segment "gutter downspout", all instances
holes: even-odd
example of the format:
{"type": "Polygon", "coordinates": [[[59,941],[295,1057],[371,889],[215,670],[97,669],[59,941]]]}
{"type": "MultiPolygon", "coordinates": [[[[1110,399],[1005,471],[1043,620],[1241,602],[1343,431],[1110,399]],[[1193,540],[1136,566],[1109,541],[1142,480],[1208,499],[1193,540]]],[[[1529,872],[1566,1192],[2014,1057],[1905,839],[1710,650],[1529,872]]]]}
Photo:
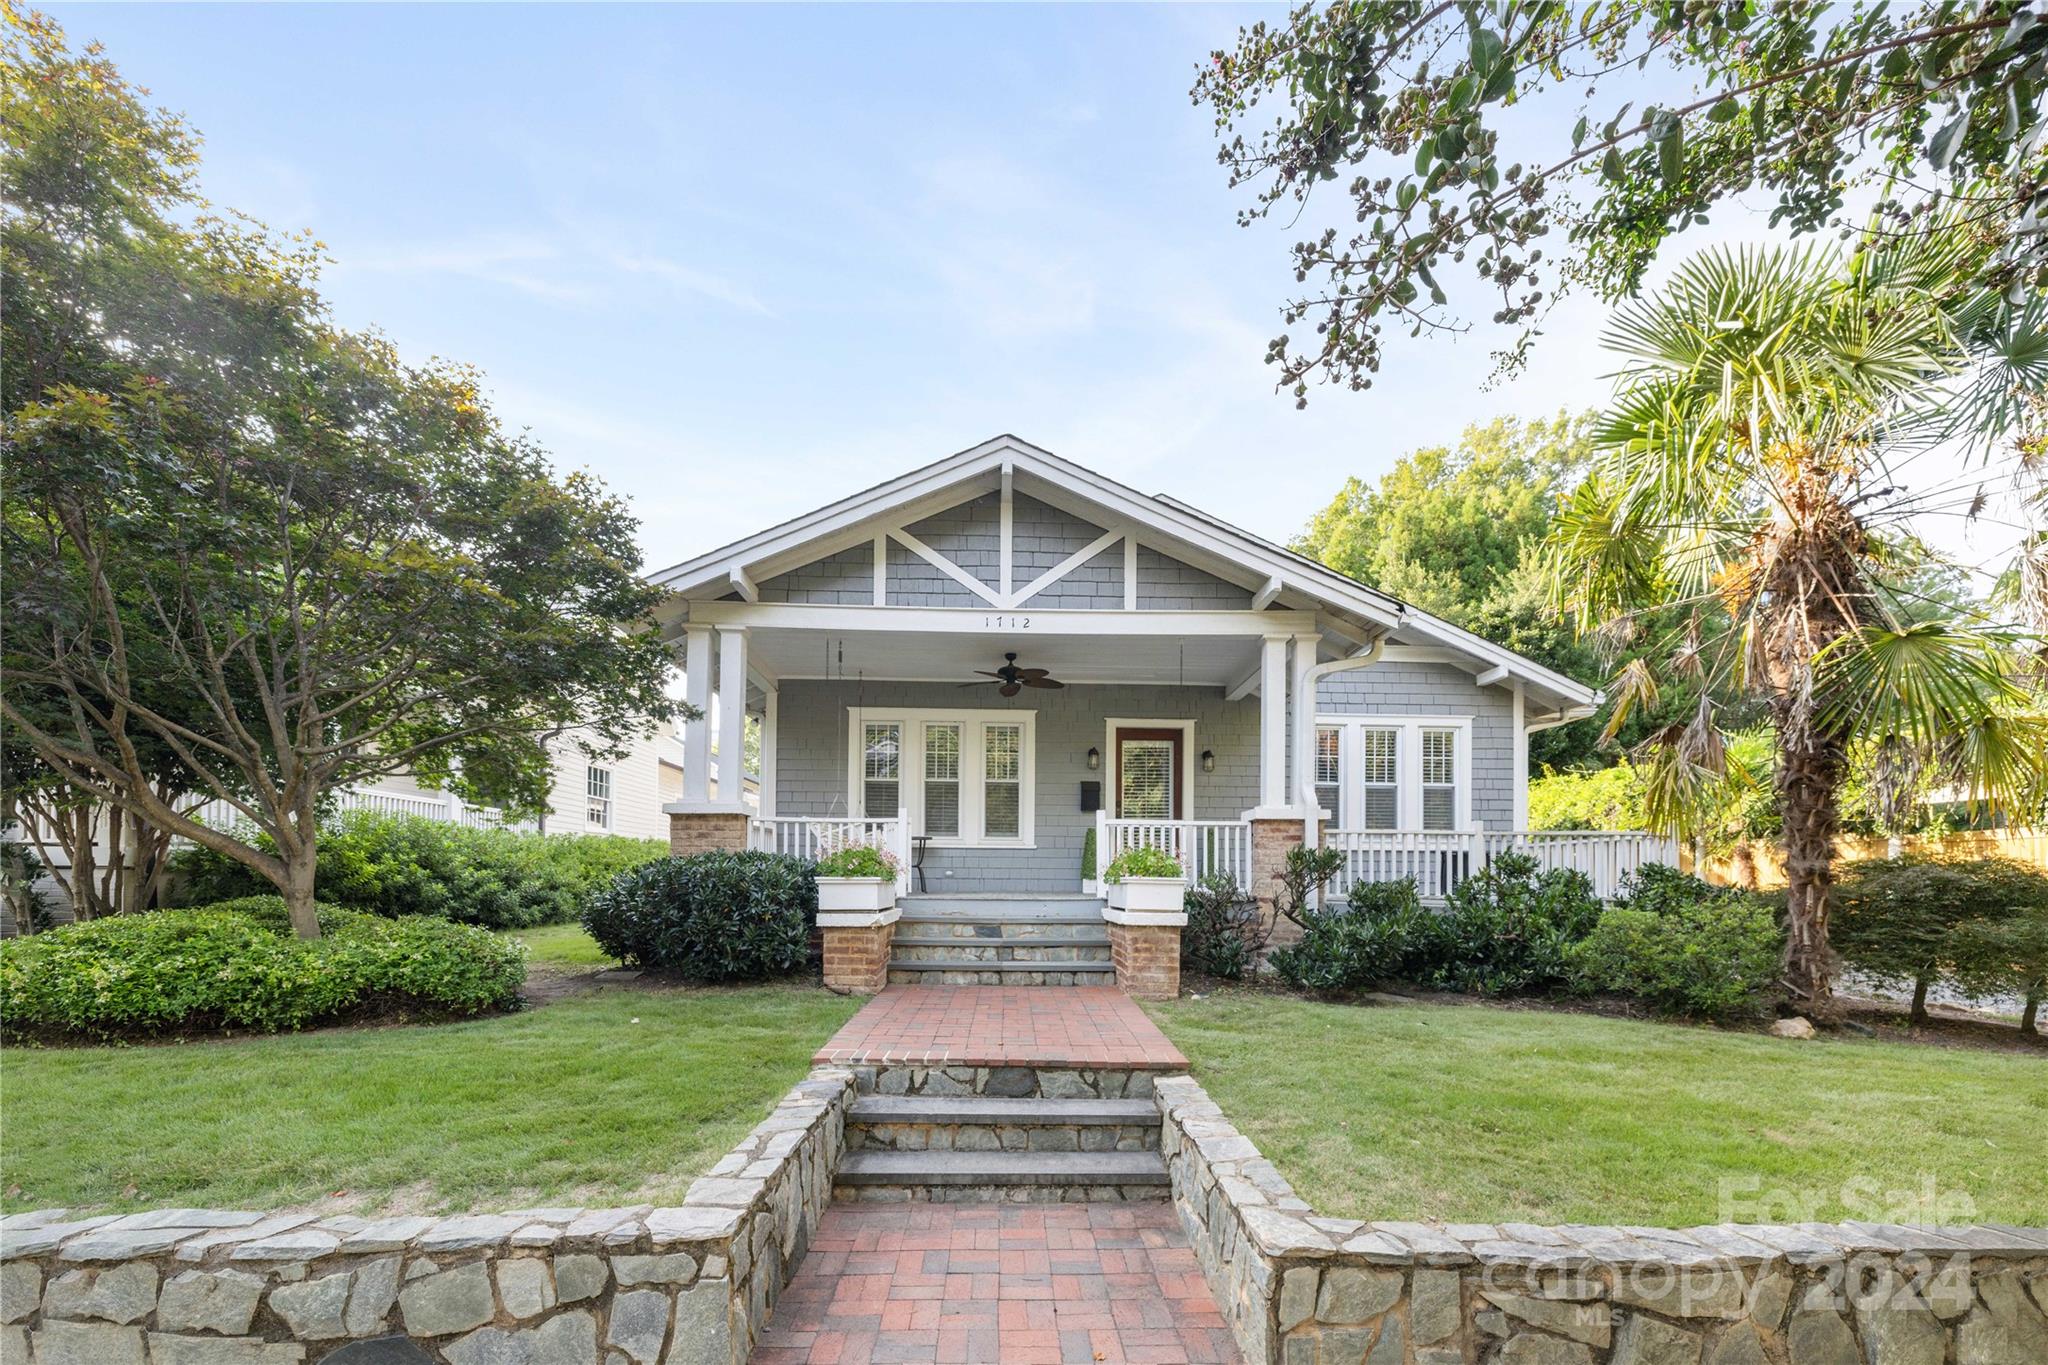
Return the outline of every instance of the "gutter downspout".
{"type": "Polygon", "coordinates": [[[1296,721],[1297,729],[1296,758],[1297,798],[1307,813],[1305,831],[1312,846],[1317,842],[1313,775],[1315,704],[1320,682],[1327,676],[1369,667],[1380,660],[1388,638],[1399,625],[1381,631],[1366,649],[1346,658],[1316,664],[1309,669],[1304,678],[1303,697],[1296,700],[1296,721]]]}

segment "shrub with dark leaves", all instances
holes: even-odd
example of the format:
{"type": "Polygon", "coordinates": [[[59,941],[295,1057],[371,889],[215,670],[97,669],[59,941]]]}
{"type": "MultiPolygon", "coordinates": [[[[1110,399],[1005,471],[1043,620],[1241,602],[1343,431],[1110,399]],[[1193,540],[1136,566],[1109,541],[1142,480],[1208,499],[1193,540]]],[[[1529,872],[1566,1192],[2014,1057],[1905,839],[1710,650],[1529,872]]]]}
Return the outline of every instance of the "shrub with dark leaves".
{"type": "Polygon", "coordinates": [[[1423,933],[1413,947],[1406,966],[1420,981],[1442,988],[1491,995],[1548,992],[1568,985],[1572,976],[1566,950],[1593,930],[1603,908],[1586,875],[1571,869],[1540,870],[1535,858],[1519,854],[1502,854],[1460,882],[1445,899],[1444,911],[1419,923],[1423,933]]]}
{"type": "Polygon", "coordinates": [[[756,980],[800,971],[809,961],[810,933],[816,917],[817,889],[811,863],[788,855],[749,851],[717,852],[662,859],[624,872],[591,898],[581,918],[585,929],[607,954],[629,965],[674,972],[688,979],[712,982],[756,980]]]}
{"type": "Polygon", "coordinates": [[[1647,865],[1627,879],[1613,907],[1604,912],[1588,937],[1571,948],[1569,955],[1575,982],[1581,989],[1629,995],[1660,1012],[1729,1019],[1758,1012],[1777,975],[1784,937],[1772,910],[1761,898],[1732,888],[1718,887],[1666,865],[1647,865]]]}
{"type": "Polygon", "coordinates": [[[1304,911],[1294,917],[1303,927],[1303,936],[1295,943],[1276,950],[1271,957],[1275,970],[1289,983],[1316,991],[1361,988],[1407,977],[1418,943],[1429,941],[1431,912],[1422,905],[1412,879],[1387,882],[1361,882],[1354,885],[1347,900],[1304,911]]]}
{"type": "Polygon", "coordinates": [[[1185,893],[1184,906],[1188,921],[1181,933],[1181,956],[1183,967],[1226,980],[1240,980],[1250,969],[1268,940],[1268,923],[1255,898],[1244,892],[1233,877],[1214,873],[1185,893]]]}

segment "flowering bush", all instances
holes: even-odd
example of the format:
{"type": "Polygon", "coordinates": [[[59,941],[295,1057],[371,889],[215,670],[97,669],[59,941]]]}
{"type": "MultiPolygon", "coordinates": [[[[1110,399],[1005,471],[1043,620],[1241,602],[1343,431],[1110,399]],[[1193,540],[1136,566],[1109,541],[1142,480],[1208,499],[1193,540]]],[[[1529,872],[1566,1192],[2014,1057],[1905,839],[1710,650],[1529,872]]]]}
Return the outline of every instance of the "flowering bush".
{"type": "Polygon", "coordinates": [[[817,862],[816,875],[822,877],[895,878],[900,870],[899,861],[892,853],[869,845],[850,845],[823,856],[817,862]]]}

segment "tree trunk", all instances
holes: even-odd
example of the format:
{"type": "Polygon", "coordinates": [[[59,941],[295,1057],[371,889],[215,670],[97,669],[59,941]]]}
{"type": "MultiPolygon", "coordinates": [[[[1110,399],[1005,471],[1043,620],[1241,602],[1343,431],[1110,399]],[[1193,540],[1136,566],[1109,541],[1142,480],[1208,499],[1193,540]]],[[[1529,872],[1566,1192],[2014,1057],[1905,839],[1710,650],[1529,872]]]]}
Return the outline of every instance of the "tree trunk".
{"type": "Polygon", "coordinates": [[[1788,909],[1783,977],[1795,1008],[1812,1019],[1831,1020],[1836,1009],[1832,988],[1833,961],[1828,941],[1832,846],[1838,820],[1837,794],[1843,767],[1842,745],[1821,738],[1794,748],[1781,731],[1778,780],[1784,824],[1788,909]]]}
{"type": "Polygon", "coordinates": [[[2048,987],[2048,982],[2036,982],[2027,994],[2019,1028],[2023,1034],[2039,1036],[2038,1015],[2044,989],[2048,987]]]}
{"type": "Polygon", "coordinates": [[[284,853],[285,879],[282,890],[290,920],[297,936],[303,939],[318,939],[320,934],[315,905],[316,838],[309,836],[298,842],[298,847],[284,853]]]}
{"type": "Polygon", "coordinates": [[[1926,1023],[1928,1018],[1926,1002],[1931,980],[1927,975],[1916,978],[1911,1004],[1909,1018],[1913,1023],[1926,1023]]]}

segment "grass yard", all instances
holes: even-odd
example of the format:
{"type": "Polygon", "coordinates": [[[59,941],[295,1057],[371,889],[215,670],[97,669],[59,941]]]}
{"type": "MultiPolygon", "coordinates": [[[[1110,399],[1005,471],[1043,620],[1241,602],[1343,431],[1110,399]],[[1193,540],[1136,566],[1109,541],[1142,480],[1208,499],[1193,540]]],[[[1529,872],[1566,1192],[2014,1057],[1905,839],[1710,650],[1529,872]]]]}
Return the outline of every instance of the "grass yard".
{"type": "Polygon", "coordinates": [[[561,967],[608,967],[618,965],[603,952],[578,923],[566,923],[500,932],[528,945],[530,963],[561,967]]]}
{"type": "Polygon", "coordinates": [[[1720,1221],[1876,1219],[1916,1198],[1968,1196],[1972,1208],[1930,1208],[1907,1216],[2048,1225],[2048,1058],[1862,1041],[1797,1041],[1582,1015],[1473,1006],[1366,1007],[1315,1003],[1266,993],[1230,992],[1147,1007],[1227,1114],[1323,1215],[1371,1218],[1686,1225],[1720,1221]],[[1744,1204],[1721,1209],[1723,1181],[1744,1204]]]}
{"type": "Polygon", "coordinates": [[[6,1210],[54,1206],[113,1210],[148,1206],[271,1207],[297,1204],[353,1212],[673,1201],[806,1073],[811,1054],[860,1004],[816,988],[771,986],[723,989],[602,989],[519,1015],[447,1025],[346,1030],[238,1041],[121,1048],[7,1049],[0,1058],[0,1095],[7,1117],[0,1144],[6,1210]]]}

